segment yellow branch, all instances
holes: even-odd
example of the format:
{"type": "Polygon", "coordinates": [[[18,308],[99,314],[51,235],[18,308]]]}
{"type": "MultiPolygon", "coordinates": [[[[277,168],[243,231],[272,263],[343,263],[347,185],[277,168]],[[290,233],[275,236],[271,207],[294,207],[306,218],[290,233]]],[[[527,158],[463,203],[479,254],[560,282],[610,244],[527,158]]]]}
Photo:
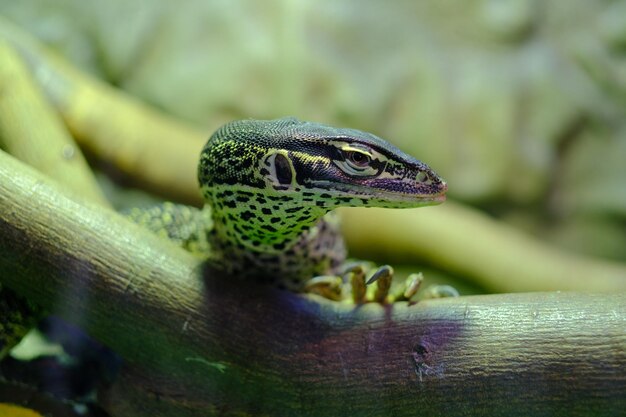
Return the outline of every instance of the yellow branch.
{"type": "Polygon", "coordinates": [[[76,69],[40,43],[29,34],[0,16],[0,38],[5,38],[22,54],[40,84],[74,136],[81,146],[104,160],[114,164],[117,168],[149,189],[175,200],[200,205],[201,199],[196,177],[196,169],[200,151],[209,133],[191,127],[92,77],[76,69]]]}
{"type": "Polygon", "coordinates": [[[5,42],[0,39],[0,144],[10,153],[61,183],[81,197],[106,206],[108,202],[102,193],[80,150],[67,130],[54,108],[48,103],[18,54],[5,42]]]}

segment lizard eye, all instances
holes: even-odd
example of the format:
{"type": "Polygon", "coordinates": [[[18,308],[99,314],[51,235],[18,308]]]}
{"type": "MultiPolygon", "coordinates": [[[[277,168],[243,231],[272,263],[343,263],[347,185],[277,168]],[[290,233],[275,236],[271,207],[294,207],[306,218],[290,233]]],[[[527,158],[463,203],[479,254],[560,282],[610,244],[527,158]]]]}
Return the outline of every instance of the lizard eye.
{"type": "Polygon", "coordinates": [[[373,157],[367,150],[363,150],[347,146],[340,150],[340,154],[341,156],[334,160],[334,163],[343,171],[347,174],[353,176],[373,176],[378,175],[380,169],[373,166],[373,157]]]}
{"type": "Polygon", "coordinates": [[[357,168],[362,168],[368,166],[371,161],[371,157],[364,153],[357,151],[345,151],[344,153],[346,160],[350,164],[357,168]]]}

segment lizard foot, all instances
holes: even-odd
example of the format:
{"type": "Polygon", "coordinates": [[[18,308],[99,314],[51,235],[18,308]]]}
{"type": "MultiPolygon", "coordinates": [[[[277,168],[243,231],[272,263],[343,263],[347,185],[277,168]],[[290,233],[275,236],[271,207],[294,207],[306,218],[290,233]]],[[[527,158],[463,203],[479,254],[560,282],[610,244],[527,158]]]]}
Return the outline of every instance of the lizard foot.
{"type": "MultiPolygon", "coordinates": [[[[374,302],[383,304],[411,300],[419,291],[424,278],[422,272],[410,274],[401,285],[397,285],[393,292],[391,290],[394,271],[391,266],[385,265],[375,268],[373,264],[365,261],[356,261],[345,264],[340,271],[341,276],[333,275],[318,276],[311,279],[306,283],[304,290],[308,293],[313,293],[334,301],[350,301],[356,304],[374,302]]],[[[419,300],[459,296],[458,291],[449,285],[431,285],[419,293],[419,300]]]]}
{"type": "Polygon", "coordinates": [[[377,267],[372,263],[364,261],[353,261],[345,264],[339,272],[343,278],[342,280],[323,278],[316,282],[332,283],[333,293],[333,299],[338,300],[351,301],[355,304],[361,304],[371,302],[384,304],[396,301],[407,300],[411,298],[418,290],[423,278],[422,274],[412,274],[405,281],[398,292],[394,293],[390,293],[394,272],[393,268],[388,265],[377,267]],[[340,291],[336,287],[340,281],[342,286],[340,291]]]}
{"type": "Polygon", "coordinates": [[[351,300],[356,304],[361,304],[367,302],[384,302],[388,294],[393,274],[393,269],[389,266],[384,266],[374,270],[371,264],[364,262],[352,262],[344,266],[339,273],[341,275],[329,275],[317,276],[306,282],[304,289],[305,293],[313,293],[334,301],[347,301],[351,300]],[[368,285],[376,283],[370,287],[376,289],[368,291],[368,285]],[[373,270],[373,273],[367,277],[368,270],[373,270]]]}

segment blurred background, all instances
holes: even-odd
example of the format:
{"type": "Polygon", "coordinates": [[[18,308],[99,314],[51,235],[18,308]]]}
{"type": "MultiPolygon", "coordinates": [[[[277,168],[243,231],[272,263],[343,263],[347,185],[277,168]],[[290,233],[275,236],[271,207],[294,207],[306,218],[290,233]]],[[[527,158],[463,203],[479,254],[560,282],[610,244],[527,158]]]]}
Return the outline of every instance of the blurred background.
{"type": "Polygon", "coordinates": [[[376,133],[434,167],[450,184],[450,197],[480,208],[496,218],[571,251],[626,261],[626,1],[571,0],[563,3],[525,0],[418,1],[309,1],[303,0],[239,1],[95,0],[2,0],[0,12],[64,55],[71,63],[152,104],[205,129],[208,134],[225,121],[240,118],[272,118],[291,115],[332,125],[349,126],[376,133]]]}

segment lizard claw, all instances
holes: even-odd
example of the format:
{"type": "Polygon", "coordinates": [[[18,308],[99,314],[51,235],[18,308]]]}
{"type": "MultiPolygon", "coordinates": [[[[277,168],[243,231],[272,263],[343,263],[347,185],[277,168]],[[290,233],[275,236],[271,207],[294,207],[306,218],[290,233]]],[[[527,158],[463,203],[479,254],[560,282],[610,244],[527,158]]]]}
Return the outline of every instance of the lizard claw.
{"type": "Polygon", "coordinates": [[[325,275],[323,276],[318,276],[311,279],[306,283],[304,288],[305,292],[316,294],[328,299],[336,301],[340,301],[342,298],[342,294],[343,280],[339,276],[325,275]]]}
{"type": "Polygon", "coordinates": [[[409,300],[417,293],[424,279],[424,275],[420,272],[418,273],[414,273],[409,275],[405,281],[404,286],[403,292],[401,296],[402,299],[409,300]]]}
{"type": "Polygon", "coordinates": [[[449,285],[431,285],[422,292],[420,299],[428,299],[450,297],[459,297],[459,292],[455,288],[449,285]]]}
{"type": "Polygon", "coordinates": [[[367,281],[365,285],[369,285],[381,279],[385,280],[388,278],[393,276],[393,269],[391,266],[387,265],[383,265],[376,270],[367,281]]]}
{"type": "Polygon", "coordinates": [[[346,274],[345,275],[346,281],[350,282],[352,299],[355,304],[360,304],[366,301],[366,294],[365,271],[362,265],[358,265],[346,274]]]}
{"type": "Polygon", "coordinates": [[[383,265],[377,269],[367,281],[365,285],[371,285],[372,283],[376,283],[376,289],[373,298],[373,302],[384,303],[386,299],[389,294],[394,271],[392,267],[388,265],[383,265]]]}

